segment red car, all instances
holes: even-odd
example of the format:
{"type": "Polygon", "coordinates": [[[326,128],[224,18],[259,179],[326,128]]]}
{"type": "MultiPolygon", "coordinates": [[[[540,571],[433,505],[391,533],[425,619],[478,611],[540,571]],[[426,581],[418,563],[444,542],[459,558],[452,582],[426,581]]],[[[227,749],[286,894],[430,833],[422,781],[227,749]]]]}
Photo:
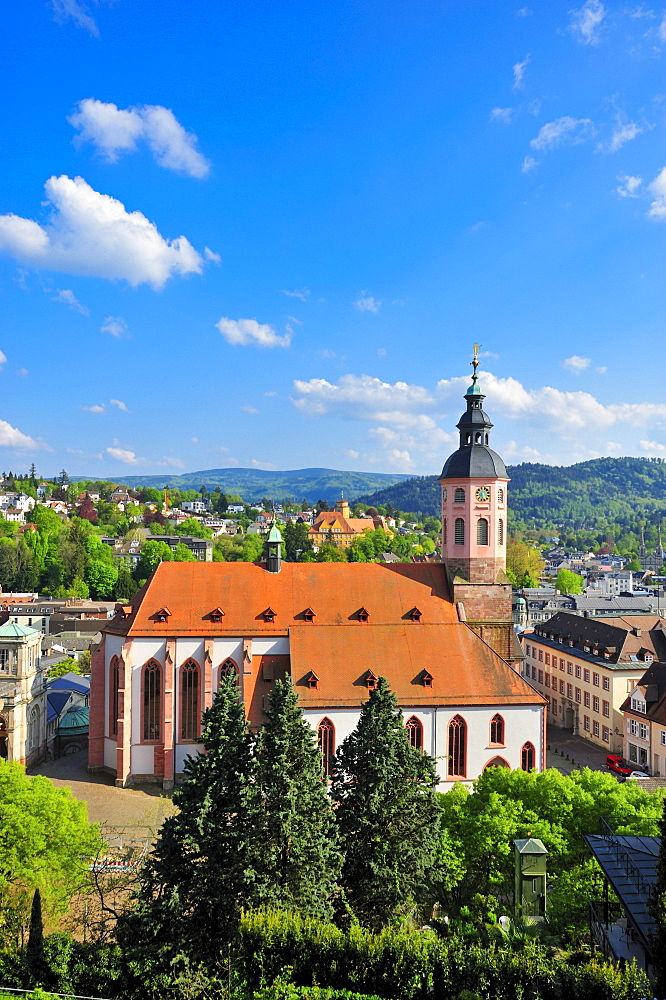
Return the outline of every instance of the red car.
{"type": "Polygon", "coordinates": [[[620,755],[608,755],[606,758],[606,763],[609,769],[615,773],[625,778],[634,771],[634,767],[627,764],[620,755]]]}

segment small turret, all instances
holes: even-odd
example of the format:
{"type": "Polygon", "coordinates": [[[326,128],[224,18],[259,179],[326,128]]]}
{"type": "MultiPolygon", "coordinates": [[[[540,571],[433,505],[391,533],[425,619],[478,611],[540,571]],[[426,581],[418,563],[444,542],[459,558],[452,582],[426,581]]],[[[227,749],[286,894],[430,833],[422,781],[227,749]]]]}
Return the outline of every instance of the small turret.
{"type": "Polygon", "coordinates": [[[283,541],[280,531],[275,522],[273,522],[266,542],[267,554],[266,566],[268,571],[274,573],[279,573],[281,569],[281,548],[283,541]]]}

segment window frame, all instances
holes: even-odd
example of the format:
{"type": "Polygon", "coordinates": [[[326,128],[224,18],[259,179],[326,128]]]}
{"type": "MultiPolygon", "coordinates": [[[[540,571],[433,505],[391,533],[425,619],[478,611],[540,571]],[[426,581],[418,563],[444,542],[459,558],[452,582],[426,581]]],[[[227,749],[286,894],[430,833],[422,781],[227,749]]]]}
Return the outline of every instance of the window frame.
{"type": "Polygon", "coordinates": [[[179,669],[179,743],[195,743],[199,742],[201,735],[202,701],[201,667],[197,661],[190,657],[183,663],[179,669]],[[190,691],[185,691],[186,678],[191,676],[195,677],[194,694],[190,691]],[[186,735],[185,728],[193,722],[193,735],[186,735]],[[186,697],[195,704],[186,706],[186,697]]]}
{"type": "Polygon", "coordinates": [[[449,722],[447,728],[448,757],[447,772],[449,778],[462,779],[466,778],[467,762],[467,724],[465,720],[460,714],[456,714],[449,722]]]}
{"type": "Polygon", "coordinates": [[[496,713],[490,720],[489,733],[489,746],[496,747],[505,746],[505,721],[503,717],[500,713],[496,713]]]}
{"type": "Polygon", "coordinates": [[[157,745],[161,743],[164,718],[164,699],[163,666],[156,660],[152,658],[142,666],[141,681],[141,744],[150,745],[157,745]],[[149,737],[145,735],[150,726],[150,721],[147,717],[148,696],[146,687],[148,675],[157,676],[159,685],[157,700],[158,713],[157,730],[158,735],[149,737]]]}

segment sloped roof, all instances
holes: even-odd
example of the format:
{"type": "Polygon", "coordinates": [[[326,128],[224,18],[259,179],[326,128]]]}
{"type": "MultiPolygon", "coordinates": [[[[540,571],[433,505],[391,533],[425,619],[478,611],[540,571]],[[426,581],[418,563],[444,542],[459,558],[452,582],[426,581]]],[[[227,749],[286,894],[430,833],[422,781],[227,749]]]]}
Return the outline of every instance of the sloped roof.
{"type": "Polygon", "coordinates": [[[10,621],[8,621],[0,627],[0,639],[7,638],[22,638],[34,635],[39,634],[39,630],[26,626],[20,625],[10,621]]]}
{"type": "Polygon", "coordinates": [[[64,708],[71,696],[71,692],[64,691],[55,691],[47,693],[47,722],[50,722],[59,717],[64,708]]]}
{"type": "Polygon", "coordinates": [[[76,691],[77,693],[86,694],[90,692],[90,678],[70,672],[69,672],[60,677],[48,682],[48,687],[49,691],[55,690],[70,691],[76,691]]]}
{"type": "Polygon", "coordinates": [[[103,631],[125,635],[190,635],[287,634],[287,629],[316,627],[299,617],[307,606],[316,612],[316,626],[350,624],[356,629],[369,627],[353,618],[361,605],[371,613],[373,625],[395,624],[407,619],[412,627],[417,627],[408,616],[414,605],[422,611],[422,624],[451,624],[459,620],[448,593],[443,566],[435,564],[294,563],[283,562],[279,573],[269,573],[264,564],[236,562],[220,563],[186,563],[162,562],[143,589],[130,601],[135,611],[124,620],[118,614],[103,631]],[[210,622],[209,612],[216,604],[226,613],[220,622],[210,622]],[[173,611],[167,623],[157,621],[157,612],[165,605],[173,611]],[[269,605],[276,613],[275,622],[265,622],[262,613],[269,605]]]}
{"type": "Polygon", "coordinates": [[[424,624],[409,621],[394,625],[320,626],[293,629],[290,633],[291,673],[302,708],[357,707],[369,698],[365,677],[368,670],[386,677],[401,705],[440,705],[445,706],[542,704],[546,700],[463,622],[424,624]],[[320,679],[317,688],[310,688],[306,682],[307,673],[315,665],[320,679]],[[425,687],[423,683],[424,668],[433,676],[432,687],[425,687]]]}

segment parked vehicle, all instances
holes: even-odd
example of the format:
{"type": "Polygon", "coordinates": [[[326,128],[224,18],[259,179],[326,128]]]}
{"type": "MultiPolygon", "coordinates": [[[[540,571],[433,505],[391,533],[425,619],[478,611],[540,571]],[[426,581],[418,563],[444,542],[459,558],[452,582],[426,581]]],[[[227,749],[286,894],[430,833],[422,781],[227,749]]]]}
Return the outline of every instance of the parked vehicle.
{"type": "Polygon", "coordinates": [[[612,772],[625,778],[634,773],[633,766],[625,761],[624,760],[621,755],[610,754],[606,758],[606,764],[612,772]]]}
{"type": "Polygon", "coordinates": [[[625,780],[642,779],[649,779],[650,775],[646,774],[645,772],[633,770],[626,776],[625,780]]]}

